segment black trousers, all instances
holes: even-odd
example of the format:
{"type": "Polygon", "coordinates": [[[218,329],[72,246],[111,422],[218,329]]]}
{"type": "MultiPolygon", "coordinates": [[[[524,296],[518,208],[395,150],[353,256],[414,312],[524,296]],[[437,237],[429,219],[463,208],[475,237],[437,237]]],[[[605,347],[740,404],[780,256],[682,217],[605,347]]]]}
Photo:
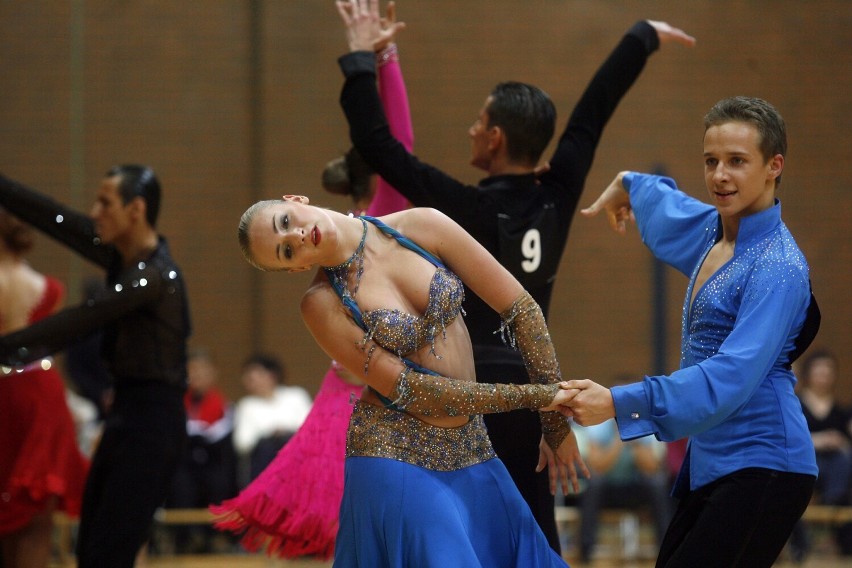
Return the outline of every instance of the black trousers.
{"type": "MultiPolygon", "coordinates": [[[[529,506],[534,517],[551,546],[557,553],[561,553],[554,509],[555,497],[550,493],[547,469],[539,473],[535,472],[539,456],[539,444],[542,435],[539,414],[528,410],[518,410],[506,413],[486,414],[484,419],[493,448],[505,466],[522,496],[529,506]]],[[[520,354],[507,349],[474,346],[477,380],[488,383],[515,383],[524,384],[529,382],[520,354]]]]}
{"type": "Polygon", "coordinates": [[[781,552],[794,526],[805,510],[813,493],[815,476],[783,472],[760,468],[748,468],[730,474],[687,494],[680,502],[661,545],[656,568],[714,568],[770,568],[781,552]]]}
{"type": "Polygon", "coordinates": [[[106,422],[103,435],[93,458],[83,497],[77,546],[78,568],[131,568],[139,550],[149,535],[154,512],[165,500],[186,440],[186,417],[180,390],[166,385],[148,385],[116,388],[115,402],[106,422]]]}

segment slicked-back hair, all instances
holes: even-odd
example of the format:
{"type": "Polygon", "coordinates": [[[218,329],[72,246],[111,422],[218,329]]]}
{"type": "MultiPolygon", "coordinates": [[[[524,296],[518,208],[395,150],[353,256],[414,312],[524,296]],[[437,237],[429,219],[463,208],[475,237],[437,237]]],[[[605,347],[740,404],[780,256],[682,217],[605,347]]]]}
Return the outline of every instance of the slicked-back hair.
{"type": "MultiPolygon", "coordinates": [[[[787,148],[786,127],[785,122],[779,112],[768,102],[760,98],[741,96],[737,96],[719,100],[705,116],[704,121],[705,133],[711,127],[730,122],[743,122],[753,125],[757,130],[760,137],[759,148],[766,162],[776,155],[786,156],[787,148]]],[[[781,181],[781,174],[775,179],[776,187],[781,181]]]]}
{"type": "Polygon", "coordinates": [[[499,83],[492,91],[487,109],[489,121],[488,127],[498,126],[505,132],[507,143],[507,150],[510,160],[518,162],[525,162],[531,165],[537,164],[542,154],[551,140],[555,131],[556,109],[550,97],[541,89],[525,83],[511,81],[499,83]]]}
{"type": "Polygon", "coordinates": [[[106,177],[120,177],[119,192],[125,205],[138,196],[146,202],[146,220],[151,227],[155,227],[160,207],[161,193],[161,187],[158,179],[152,168],[142,165],[127,164],[114,166],[106,173],[106,177]]]}

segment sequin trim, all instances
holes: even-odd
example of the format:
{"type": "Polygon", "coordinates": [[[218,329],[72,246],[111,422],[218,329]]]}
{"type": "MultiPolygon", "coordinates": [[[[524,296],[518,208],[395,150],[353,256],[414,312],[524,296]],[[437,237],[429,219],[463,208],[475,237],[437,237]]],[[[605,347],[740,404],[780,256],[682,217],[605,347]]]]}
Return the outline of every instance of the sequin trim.
{"type": "Polygon", "coordinates": [[[481,415],[475,416],[463,426],[452,428],[442,428],[428,424],[408,414],[383,408],[359,401],[355,404],[347,435],[347,457],[379,457],[393,459],[435,471],[454,471],[480,463],[496,457],[481,415]]]}

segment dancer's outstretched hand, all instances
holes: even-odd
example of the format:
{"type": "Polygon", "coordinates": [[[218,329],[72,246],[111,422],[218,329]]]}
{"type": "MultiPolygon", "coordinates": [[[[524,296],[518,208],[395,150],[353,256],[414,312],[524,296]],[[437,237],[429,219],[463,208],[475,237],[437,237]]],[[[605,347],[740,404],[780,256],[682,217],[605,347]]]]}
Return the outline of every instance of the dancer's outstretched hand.
{"type": "Polygon", "coordinates": [[[607,219],[612,229],[621,234],[626,233],[627,221],[636,221],[631,207],[629,195],[623,186],[622,179],[627,172],[620,172],[592,205],[579,211],[584,217],[593,217],[602,211],[606,212],[607,219]]]}
{"type": "Polygon", "coordinates": [[[405,27],[404,22],[397,22],[395,18],[395,7],[388,6],[388,14],[384,19],[379,15],[379,0],[338,0],[335,4],[346,28],[350,51],[377,51],[392,41],[398,31],[405,27]]]}
{"type": "Polygon", "coordinates": [[[674,27],[666,22],[660,21],[646,20],[647,23],[654,27],[661,45],[667,43],[675,42],[688,47],[693,47],[697,40],[679,28],[674,27]]]}

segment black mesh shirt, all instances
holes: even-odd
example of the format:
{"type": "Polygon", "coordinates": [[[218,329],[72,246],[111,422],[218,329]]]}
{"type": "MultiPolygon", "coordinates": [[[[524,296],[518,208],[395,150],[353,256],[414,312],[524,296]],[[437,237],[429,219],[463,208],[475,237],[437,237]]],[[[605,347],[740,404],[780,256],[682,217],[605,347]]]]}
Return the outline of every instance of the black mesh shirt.
{"type": "Polygon", "coordinates": [[[105,361],[115,380],[116,387],[152,381],[183,389],[186,383],[186,344],[191,328],[187,295],[181,273],[171,256],[166,240],[161,236],[157,246],[147,258],[137,260],[126,266],[115,248],[99,241],[91,219],[58,203],[54,200],[0,175],[0,204],[12,213],[56,240],[64,244],[107,271],[107,290],[100,298],[65,309],[30,326],[0,338],[0,363],[7,366],[20,366],[58,352],[76,340],[100,328],[104,330],[102,352],[105,361]]]}
{"type": "MultiPolygon", "coordinates": [[[[557,270],[568,236],[569,228],[604,128],[621,100],[641,73],[649,57],[660,46],[656,31],[648,22],[640,21],[630,28],[593,77],[575,107],[549,161],[550,170],[537,178],[532,174],[491,176],[472,186],[461,182],[410,154],[390,133],[376,86],[375,55],[371,52],[351,52],[337,60],[346,79],[339,99],[348,121],[352,142],[367,163],[385,180],[416,206],[431,207],[442,211],[464,228],[516,277],[537,302],[547,317],[557,270]]],[[[474,347],[503,347],[501,338],[495,332],[500,326],[499,315],[466,287],[464,307],[467,314],[466,321],[474,347]]]]}

